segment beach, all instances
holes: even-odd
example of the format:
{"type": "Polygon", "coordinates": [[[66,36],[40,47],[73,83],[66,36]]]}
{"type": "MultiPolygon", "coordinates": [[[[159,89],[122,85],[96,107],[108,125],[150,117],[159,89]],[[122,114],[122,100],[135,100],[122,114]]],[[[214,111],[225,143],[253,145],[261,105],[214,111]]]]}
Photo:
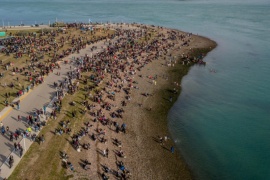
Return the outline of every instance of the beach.
{"type": "MultiPolygon", "coordinates": [[[[32,1],[28,4],[24,1],[10,0],[1,2],[1,22],[0,27],[9,25],[14,26],[22,24],[29,27],[33,24],[48,25],[54,22],[64,22],[69,23],[80,22],[87,23],[91,22],[106,23],[129,23],[148,24],[180,30],[209,38],[217,42],[218,46],[205,57],[206,66],[196,65],[189,68],[187,75],[181,78],[181,93],[173,104],[166,119],[170,137],[175,141],[175,151],[180,149],[182,155],[192,172],[192,177],[202,180],[217,179],[221,180],[234,179],[254,179],[261,180],[270,179],[269,167],[270,163],[268,156],[270,148],[269,138],[270,96],[270,70],[269,32],[270,24],[270,4],[269,0],[227,1],[214,0],[210,1],[203,0],[185,1],[173,0],[169,1],[151,0],[137,1],[129,0],[71,1],[32,1]]],[[[71,141],[71,137],[86,120],[93,120],[93,117],[71,122],[73,132],[69,135],[64,134],[60,136],[52,134],[52,138],[47,140],[50,147],[33,143],[30,151],[25,154],[26,161],[32,159],[35,164],[30,168],[24,160],[27,171],[23,171],[25,176],[32,170],[37,174],[32,173],[33,178],[39,175],[43,177],[63,179],[67,170],[61,166],[59,150],[73,148],[71,144],[66,144],[66,140],[71,141]],[[45,174],[41,167],[51,173],[50,175],[45,174]],[[39,153],[48,158],[38,157],[39,153]]],[[[17,111],[4,119],[4,125],[9,125],[10,130],[15,130],[17,115],[26,116],[22,113],[31,111],[36,107],[42,108],[43,104],[50,101],[51,94],[47,94],[45,90],[49,88],[52,92],[56,91],[50,87],[36,86],[44,90],[37,103],[33,97],[33,103],[29,102],[28,97],[32,97],[36,87],[22,102],[21,111],[17,111]],[[49,97],[45,101],[44,97],[49,97]],[[29,105],[29,109],[24,108],[29,105]]],[[[5,92],[11,89],[9,101],[17,97],[18,84],[16,80],[17,75],[7,79],[8,74],[2,71],[5,75],[1,80],[0,110],[5,108],[5,92]],[[8,86],[11,79],[17,88],[2,88],[6,81],[8,86]]],[[[70,112],[68,102],[76,96],[80,96],[76,99],[78,107],[82,108],[80,103],[84,98],[83,91],[79,90],[72,96],[68,94],[63,100],[63,112],[70,112]]],[[[2,164],[13,146],[6,137],[0,139],[1,144],[0,153],[0,164],[2,164]]],[[[66,116],[62,118],[58,115],[58,120],[48,122],[49,126],[45,126],[42,130],[43,134],[52,131],[61,126],[57,122],[72,119],[66,116]],[[47,129],[50,125],[56,125],[47,129]]],[[[92,165],[90,170],[81,172],[87,175],[96,173],[98,168],[92,165]]],[[[78,164],[79,159],[74,158],[72,162],[76,171],[83,168],[78,164]]],[[[29,83],[23,74],[19,76],[19,82],[23,85],[29,83]]],[[[95,145],[88,153],[95,154],[91,159],[96,163],[95,145]]],[[[26,55],[14,61],[16,63],[25,63],[26,55]]],[[[7,62],[5,54],[0,54],[0,60],[7,62]]],[[[115,153],[110,150],[109,159],[115,153]]],[[[127,156],[123,161],[129,161],[131,157],[127,156]]],[[[157,142],[155,148],[163,147],[157,142]]],[[[84,89],[82,80],[79,87],[84,89]]],[[[165,147],[170,148],[170,140],[165,147]]],[[[130,130],[127,123],[127,136],[130,130]]],[[[143,98],[154,100],[151,96],[143,98]]],[[[6,115],[0,113],[0,119],[6,115]]],[[[76,153],[85,155],[85,151],[76,153]]],[[[116,169],[115,163],[110,168],[116,169]]],[[[45,83],[52,82],[47,78],[45,83]]],[[[56,78],[52,73],[49,77],[56,78]]],[[[26,127],[21,123],[21,129],[26,127]]],[[[158,80],[156,86],[161,85],[158,80]]],[[[85,141],[90,139],[84,136],[85,141]]],[[[128,102],[133,103],[134,98],[128,102]]],[[[91,138],[89,143],[93,145],[91,138]]],[[[0,175],[3,175],[3,168],[0,175]]],[[[164,138],[163,134],[158,134],[164,138]]],[[[90,132],[94,131],[94,127],[90,132]]],[[[50,137],[48,133],[46,137],[50,137]]],[[[108,143],[112,143],[111,139],[108,143]]]]}
{"type": "MultiPolygon", "coordinates": [[[[72,98],[76,96],[91,102],[94,108],[87,110],[85,115],[77,117],[73,124],[76,130],[71,133],[75,134],[85,130],[86,123],[90,132],[79,138],[79,145],[74,146],[74,141],[71,135],[65,135],[68,141],[61,141],[62,145],[56,151],[66,152],[69,156],[68,161],[74,164],[75,172],[67,167],[67,177],[75,179],[83,178],[98,179],[104,176],[117,177],[113,172],[118,172],[133,179],[192,179],[192,173],[174,144],[167,127],[167,114],[181,91],[181,78],[185,76],[192,65],[204,66],[202,59],[207,53],[216,47],[216,43],[206,38],[176,30],[153,26],[121,24],[119,32],[120,40],[115,39],[109,42],[113,44],[115,42],[122,43],[121,36],[125,37],[125,30],[133,32],[132,38],[138,38],[142,42],[146,41],[151,44],[147,49],[142,50],[137,47],[133,48],[134,53],[140,56],[125,57],[126,62],[121,60],[121,56],[114,56],[115,61],[124,62],[124,66],[115,65],[123,71],[116,71],[116,76],[110,75],[111,67],[107,67],[98,72],[102,79],[98,84],[97,98],[96,100],[91,93],[87,96],[81,93],[69,94],[63,100],[63,112],[71,110],[69,105],[72,98]],[[86,171],[83,167],[85,158],[91,162],[90,170],[86,171]],[[90,143],[90,150],[84,150],[81,146],[86,143],[90,143]],[[140,28],[144,29],[147,35],[144,40],[141,32],[140,28]],[[124,163],[126,170],[124,171],[119,168],[119,163],[124,163]],[[115,139],[120,140],[122,145],[115,143],[115,139]],[[103,153],[108,148],[109,154],[103,153]],[[98,140],[92,138],[93,133],[98,140]],[[121,126],[120,132],[116,129],[121,126]],[[110,171],[106,172],[108,167],[110,171]],[[114,96],[111,98],[112,92],[114,96]]],[[[41,149],[36,145],[32,145],[34,149],[39,149],[39,154],[35,153],[33,149],[27,155],[27,162],[23,159],[16,169],[12,179],[21,179],[26,171],[29,179],[35,178],[46,179],[52,170],[45,162],[53,154],[47,153],[56,139],[63,138],[52,130],[60,125],[52,120],[51,125],[45,127],[44,134],[46,140],[41,149]]],[[[103,40],[80,50],[80,54],[72,54],[63,59],[69,61],[74,57],[93,56],[103,50],[107,41],[103,40]],[[98,50],[89,52],[89,48],[95,46],[98,50]]],[[[88,70],[82,77],[76,80],[80,82],[79,89],[83,88],[83,80],[89,78],[88,70]]],[[[67,120],[66,113],[60,113],[56,120],[61,122],[67,120]]],[[[52,171],[62,172],[61,166],[63,162],[59,160],[57,168],[52,171]]],[[[85,64],[77,66],[83,70],[85,64]]],[[[119,25],[111,28],[119,29],[119,25]]],[[[63,67],[70,66],[63,63],[63,67]]],[[[120,51],[125,52],[125,47],[120,51]]],[[[81,99],[78,103],[83,104],[81,99]]]]}
{"type": "Polygon", "coordinates": [[[163,137],[167,136],[171,138],[167,125],[167,117],[169,110],[177,99],[179,94],[181,91],[181,79],[188,73],[189,67],[182,66],[179,59],[183,53],[186,54],[192,54],[192,50],[195,48],[205,48],[210,51],[216,47],[216,43],[206,38],[198,36],[192,35],[191,41],[188,47],[172,50],[172,52],[177,58],[176,62],[174,67],[168,67],[165,60],[154,61],[147,67],[137,74],[142,74],[143,78],[138,77],[133,78],[140,84],[140,91],[135,91],[132,97],[133,101],[126,108],[128,113],[124,117],[126,118],[130,133],[127,134],[126,142],[128,147],[128,157],[134,157],[136,160],[131,159],[127,162],[132,168],[134,179],[193,179],[192,173],[178,150],[176,154],[172,154],[170,151],[171,146],[174,146],[174,140],[170,139],[162,145],[158,142],[158,136],[163,137]],[[157,85],[152,84],[150,79],[146,76],[154,76],[157,75],[157,85]],[[147,91],[152,96],[145,97],[140,94],[147,91]],[[169,101],[169,96],[173,96],[173,102],[169,101]],[[173,93],[174,89],[176,89],[178,93],[173,93]],[[138,106],[141,102],[142,106],[138,106]],[[148,111],[150,107],[152,111],[148,111]]]}

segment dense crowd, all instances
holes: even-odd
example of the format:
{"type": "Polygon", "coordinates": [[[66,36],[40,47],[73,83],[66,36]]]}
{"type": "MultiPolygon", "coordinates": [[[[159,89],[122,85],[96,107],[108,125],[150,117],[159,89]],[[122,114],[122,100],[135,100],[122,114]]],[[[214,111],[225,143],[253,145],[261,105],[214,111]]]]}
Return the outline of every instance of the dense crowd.
{"type": "MultiPolygon", "coordinates": [[[[141,26],[138,28],[128,28],[126,29],[117,27],[114,34],[93,40],[88,40],[87,36],[81,35],[78,37],[72,36],[61,37],[59,42],[56,42],[55,37],[59,36],[60,30],[55,30],[44,32],[38,38],[34,33],[27,36],[11,38],[0,42],[0,45],[7,47],[1,51],[8,56],[12,53],[17,58],[21,58],[23,53],[28,55],[31,63],[27,66],[20,69],[14,68],[14,71],[18,71],[24,74],[28,69],[33,71],[26,73],[30,77],[37,67],[41,70],[37,78],[41,84],[45,75],[52,71],[54,67],[61,68],[58,61],[66,58],[69,54],[80,53],[81,49],[98,41],[105,42],[97,53],[97,47],[93,45],[90,48],[91,53],[89,53],[77,58],[74,57],[66,63],[70,63],[70,70],[62,82],[55,82],[53,86],[57,89],[57,99],[53,103],[53,110],[50,114],[51,118],[57,119],[57,113],[61,113],[62,101],[65,93],[73,94],[78,91],[80,85],[79,81],[83,81],[85,97],[81,104],[84,108],[80,113],[92,115],[92,120],[84,124],[79,132],[73,132],[70,126],[70,120],[60,121],[60,126],[54,131],[57,136],[66,133],[71,136],[71,145],[79,152],[83,150],[89,150],[92,146],[90,141],[98,141],[106,144],[109,140],[121,150],[114,151],[116,156],[121,159],[116,162],[116,171],[106,165],[102,165],[103,172],[102,179],[108,179],[110,173],[118,178],[127,179],[132,175],[122,159],[126,157],[122,148],[122,143],[120,139],[116,138],[111,139],[107,135],[106,131],[110,130],[116,133],[128,133],[126,124],[124,121],[124,108],[131,99],[130,93],[134,90],[138,90],[139,86],[137,82],[133,80],[133,76],[154,60],[167,56],[170,59],[165,59],[168,65],[176,62],[175,57],[171,54],[169,50],[176,47],[176,41],[183,42],[182,46],[188,46],[189,40],[191,34],[186,35],[174,30],[165,30],[161,27],[153,28],[146,26],[141,26]],[[65,45],[65,41],[70,41],[72,46],[60,53],[56,53],[65,45]],[[53,55],[48,61],[41,62],[40,59],[44,58],[44,53],[53,55]],[[104,126],[101,128],[93,129],[93,123],[99,122],[104,126]],[[91,77],[83,78],[82,73],[91,72],[91,77]],[[125,95],[123,99],[117,99],[117,94],[121,93],[122,91],[125,95]],[[87,136],[91,137],[82,144],[82,139],[87,136]],[[97,89],[101,84],[105,84],[105,88],[97,89]],[[92,82],[90,86],[88,82],[92,82]],[[118,102],[120,102],[120,108],[118,102]]],[[[39,116],[46,113],[46,108],[37,111],[33,116],[25,117],[26,121],[30,127],[37,131],[47,123],[41,122],[39,116]]],[[[74,166],[68,158],[67,154],[63,151],[62,158],[64,165],[74,171],[74,166]]],[[[35,141],[37,138],[40,143],[46,141],[44,135],[37,137],[32,134],[25,130],[24,134],[35,141]]],[[[82,167],[86,170],[90,168],[90,160],[85,159],[82,167]]],[[[109,156],[110,149],[106,148],[100,152],[105,158],[109,156]]],[[[81,28],[84,24],[68,24],[66,28],[76,27],[81,28]]],[[[71,116],[76,119],[78,112],[72,111],[71,116]]],[[[157,75],[149,77],[156,84],[157,75]]],[[[17,136],[21,133],[16,131],[10,137],[17,136]]],[[[6,128],[2,123],[1,128],[5,130],[4,135],[6,132],[6,128]]],[[[76,102],[71,101],[70,105],[76,105],[76,102]]],[[[15,148],[20,145],[14,143],[15,148]]]]}

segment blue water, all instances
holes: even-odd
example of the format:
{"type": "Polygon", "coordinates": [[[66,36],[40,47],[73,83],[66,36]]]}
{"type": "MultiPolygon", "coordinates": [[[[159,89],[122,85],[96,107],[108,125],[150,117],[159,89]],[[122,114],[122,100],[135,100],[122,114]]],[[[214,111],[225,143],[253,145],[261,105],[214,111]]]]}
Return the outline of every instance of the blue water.
{"type": "Polygon", "coordinates": [[[70,22],[80,21],[88,22],[89,18],[94,22],[104,22],[108,21],[115,22],[136,22],[159,25],[175,28],[209,37],[218,43],[218,47],[206,57],[207,65],[203,67],[193,67],[182,82],[182,92],[178,100],[169,113],[169,127],[174,139],[197,179],[216,179],[220,180],[227,179],[255,179],[261,180],[270,179],[270,143],[269,139],[270,135],[270,48],[270,0],[250,0],[246,1],[220,0],[203,1],[197,0],[132,0],[52,0],[48,1],[34,0],[0,0],[0,15],[2,23],[12,25],[42,23],[47,24],[56,20],[70,22]],[[208,69],[215,69],[217,73],[211,73],[208,69]]]}

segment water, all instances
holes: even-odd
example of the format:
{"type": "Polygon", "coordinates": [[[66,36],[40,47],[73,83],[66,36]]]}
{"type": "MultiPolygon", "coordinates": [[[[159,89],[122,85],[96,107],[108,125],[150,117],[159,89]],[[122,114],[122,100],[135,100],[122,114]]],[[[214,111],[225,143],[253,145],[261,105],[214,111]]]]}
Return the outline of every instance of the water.
{"type": "Polygon", "coordinates": [[[31,0],[0,0],[0,15],[2,23],[12,25],[42,23],[46,24],[54,22],[55,20],[69,22],[81,21],[88,22],[89,18],[94,22],[104,22],[108,21],[115,22],[136,22],[166,26],[191,32],[212,38],[218,43],[218,47],[206,57],[207,67],[193,67],[182,82],[183,90],[178,100],[169,113],[169,128],[178,146],[197,179],[264,179],[270,179],[270,173],[269,169],[270,163],[270,143],[268,139],[270,135],[270,86],[270,56],[269,45],[270,37],[269,33],[270,25],[270,2],[266,0],[231,1],[219,0],[204,1],[158,0],[118,0],[114,1],[108,0],[53,0],[49,1],[31,0]],[[208,69],[215,69],[217,73],[211,73],[208,69]]]}

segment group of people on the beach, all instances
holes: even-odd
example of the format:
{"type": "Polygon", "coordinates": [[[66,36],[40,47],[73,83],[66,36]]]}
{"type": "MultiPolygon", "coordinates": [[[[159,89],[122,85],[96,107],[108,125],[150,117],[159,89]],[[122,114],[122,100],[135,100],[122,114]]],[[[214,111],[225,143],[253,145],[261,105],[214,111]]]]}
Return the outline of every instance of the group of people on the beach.
{"type": "MultiPolygon", "coordinates": [[[[86,95],[85,99],[82,103],[86,110],[93,118],[92,123],[99,122],[110,130],[114,131],[117,133],[121,132],[126,133],[126,124],[119,125],[122,121],[124,110],[121,108],[115,108],[120,105],[114,102],[119,101],[116,97],[118,93],[124,91],[126,95],[123,100],[120,101],[122,106],[126,106],[126,104],[130,99],[130,92],[138,86],[132,77],[145,66],[153,60],[157,59],[162,55],[168,55],[168,49],[172,48],[176,45],[171,40],[183,39],[185,37],[173,31],[168,33],[170,35],[158,34],[158,38],[152,36],[151,32],[145,25],[144,27],[133,29],[116,29],[115,38],[110,40],[106,39],[102,50],[91,57],[87,54],[76,59],[77,71],[82,73],[90,71],[94,73],[90,76],[90,81],[95,85],[89,88],[87,83],[89,79],[84,79],[86,95]],[[93,88],[98,86],[102,83],[106,85],[102,90],[97,90],[94,95],[90,93],[93,88]],[[144,39],[143,43],[138,43],[138,41],[143,38],[144,39]],[[93,103],[88,103],[90,99],[93,103]]],[[[92,125],[90,121],[84,125],[80,131],[73,135],[71,144],[79,152],[83,150],[88,150],[91,146],[88,141],[84,143],[80,142],[85,140],[83,137],[88,136],[94,141],[98,141],[101,143],[107,143],[109,138],[106,138],[106,129],[101,128],[91,129],[92,125]]],[[[118,171],[113,171],[106,165],[103,166],[104,173],[102,175],[103,180],[108,178],[107,172],[113,174],[117,177],[127,178],[130,173],[124,165],[124,161],[118,161],[118,171]]],[[[126,157],[123,150],[120,148],[120,150],[114,150],[116,156],[120,158],[126,157]]],[[[118,138],[114,138],[113,142],[117,147],[122,147],[122,143],[118,138]]],[[[109,149],[107,148],[99,152],[105,157],[108,157],[109,153],[109,149]]],[[[174,147],[171,147],[171,152],[174,153],[174,147]]],[[[79,79],[80,75],[76,77],[79,79]]]]}
{"type": "MultiPolygon", "coordinates": [[[[55,119],[57,118],[57,113],[61,112],[62,100],[65,92],[72,94],[79,90],[79,86],[83,86],[78,81],[83,81],[85,97],[82,103],[83,109],[81,113],[91,115],[92,121],[85,123],[79,132],[73,132],[71,139],[72,146],[79,152],[83,150],[89,150],[93,146],[90,140],[102,143],[107,144],[110,138],[107,135],[106,131],[110,130],[119,133],[125,134],[127,131],[127,126],[124,120],[124,108],[131,100],[131,91],[140,89],[138,83],[132,79],[136,75],[149,63],[162,57],[168,56],[167,64],[171,64],[175,63],[175,59],[169,50],[176,47],[176,41],[180,41],[184,42],[181,46],[187,46],[189,42],[189,35],[185,35],[173,30],[163,30],[162,27],[153,28],[146,26],[138,26],[135,28],[121,28],[117,27],[113,35],[109,35],[93,40],[88,40],[87,36],[81,35],[79,37],[71,36],[63,36],[57,43],[55,37],[61,35],[60,31],[51,30],[53,31],[42,32],[41,36],[47,36],[48,38],[39,38],[34,34],[29,34],[29,36],[17,37],[0,42],[3,45],[8,48],[1,50],[8,56],[12,53],[17,58],[22,57],[22,54],[27,54],[30,59],[30,64],[25,68],[15,68],[14,71],[24,73],[28,70],[32,70],[37,73],[36,68],[41,68],[38,78],[42,78],[41,83],[43,82],[45,75],[52,71],[54,67],[61,68],[57,61],[62,60],[70,62],[70,70],[62,82],[55,82],[54,86],[57,90],[58,99],[53,104],[53,110],[50,115],[55,119]],[[78,53],[88,45],[102,40],[104,44],[98,52],[96,46],[92,45],[90,52],[82,56],[69,60],[65,60],[67,56],[73,53],[78,53]],[[59,54],[58,50],[64,46],[66,41],[71,41],[72,47],[59,54]],[[41,62],[45,53],[51,55],[51,59],[47,61],[41,62]],[[94,129],[92,128],[95,123],[100,123],[104,127],[94,129]],[[82,73],[92,72],[90,77],[83,78],[82,73]],[[86,135],[91,139],[85,140],[86,135]],[[122,93],[126,94],[124,96],[118,95],[122,93]],[[99,88],[101,84],[106,85],[99,88]]],[[[108,179],[110,173],[118,178],[126,179],[131,176],[130,170],[126,166],[122,158],[127,157],[122,149],[122,141],[118,138],[113,138],[112,143],[120,150],[114,150],[115,154],[118,158],[116,164],[116,171],[111,168],[107,165],[102,165],[103,172],[101,175],[102,179],[108,179]]],[[[45,114],[44,110],[36,113],[33,117],[27,117],[27,123],[37,131],[42,127],[39,116],[41,114],[45,114]]],[[[60,135],[64,133],[72,134],[72,130],[69,126],[71,120],[61,121],[61,127],[55,129],[55,134],[60,135]]],[[[62,158],[66,167],[74,171],[74,167],[65,153],[62,158]]],[[[99,152],[106,158],[112,157],[109,152],[114,151],[107,148],[99,152]]],[[[91,164],[90,161],[86,159],[83,164],[83,169],[88,170],[91,164]]],[[[67,28],[80,27],[83,24],[68,24],[67,28]]],[[[72,111],[71,116],[76,119],[76,111],[72,111]]],[[[156,86],[156,78],[151,78],[156,86]]],[[[76,103],[73,101],[69,104],[75,106],[76,103]]],[[[148,97],[149,93],[145,92],[145,96],[148,97]]],[[[44,134],[42,138],[42,142],[44,142],[44,134]]],[[[173,146],[170,151],[174,152],[173,146]]],[[[109,29],[104,29],[105,33],[109,29]]]]}

